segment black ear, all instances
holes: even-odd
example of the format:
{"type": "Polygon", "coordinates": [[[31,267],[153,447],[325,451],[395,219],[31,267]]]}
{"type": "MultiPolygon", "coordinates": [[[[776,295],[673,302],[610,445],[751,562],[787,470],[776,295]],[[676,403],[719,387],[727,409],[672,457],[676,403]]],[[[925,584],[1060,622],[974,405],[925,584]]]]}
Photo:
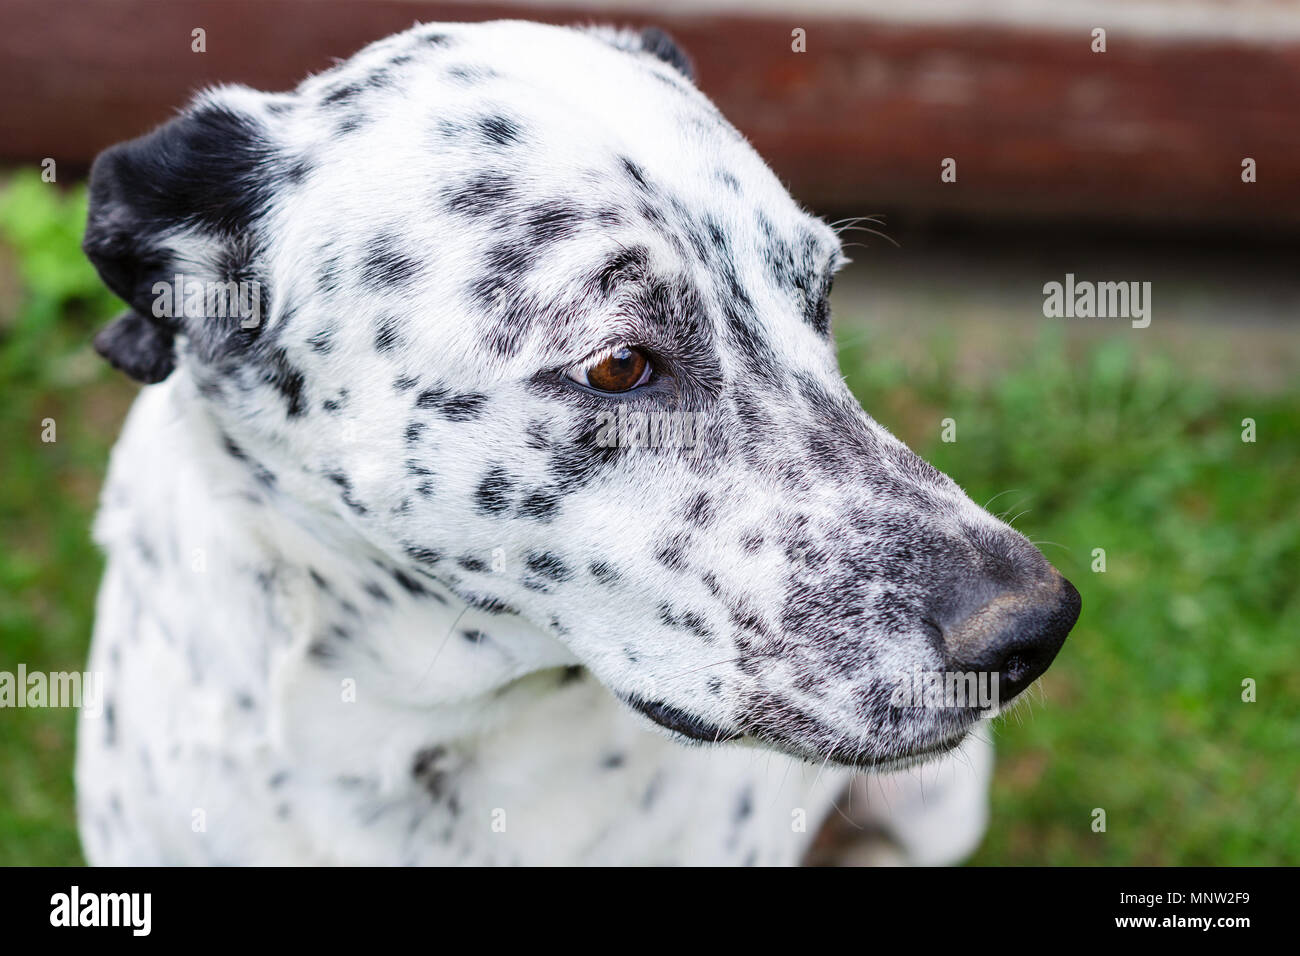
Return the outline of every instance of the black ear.
{"type": "Polygon", "coordinates": [[[642,49],[669,64],[689,80],[694,81],[696,77],[693,65],[690,59],[667,32],[657,27],[647,27],[640,32],[642,49]]]}
{"type": "Polygon", "coordinates": [[[175,364],[174,339],[172,333],[132,311],[127,311],[98,333],[94,340],[94,349],[115,367],[137,381],[147,384],[153,384],[162,381],[173,371],[175,364]]]}
{"type": "MultiPolygon", "coordinates": [[[[164,297],[157,283],[173,284],[176,279],[221,282],[233,265],[246,270],[249,264],[227,250],[253,250],[258,217],[267,208],[276,159],[260,119],[208,99],[148,135],[109,148],[96,159],[91,171],[88,221],[82,248],[107,286],[130,305],[132,310],[96,337],[96,349],[118,368],[143,381],[160,381],[174,366],[172,340],[176,333],[192,331],[185,322],[202,316],[179,316],[159,305],[164,297]]],[[[223,333],[204,323],[204,336],[223,333]]]]}

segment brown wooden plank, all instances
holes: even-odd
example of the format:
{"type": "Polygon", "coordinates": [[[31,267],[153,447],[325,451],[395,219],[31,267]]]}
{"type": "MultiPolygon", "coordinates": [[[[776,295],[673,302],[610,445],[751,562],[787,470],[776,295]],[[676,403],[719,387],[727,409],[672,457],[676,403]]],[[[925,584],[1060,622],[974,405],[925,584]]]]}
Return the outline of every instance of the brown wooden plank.
{"type": "MultiPolygon", "coordinates": [[[[997,25],[916,25],[798,17],[808,32],[808,54],[790,52],[791,18],[764,16],[660,16],[619,13],[602,19],[666,26],[698,62],[701,84],[803,200],[820,205],[958,210],[989,214],[1031,214],[1291,225],[1300,222],[1300,43],[1256,44],[1110,33],[1108,53],[1092,54],[1087,34],[1019,30],[997,25]],[[958,160],[958,183],[940,183],[939,162],[950,155],[958,160]],[[1249,155],[1259,163],[1259,183],[1240,182],[1240,160],[1249,155]]],[[[420,20],[464,20],[527,16],[559,23],[590,22],[592,10],[393,0],[200,0],[190,3],[137,0],[10,0],[0,5],[0,160],[29,163],[52,155],[67,169],[85,165],[98,149],[163,121],[195,89],[214,82],[243,82],[266,89],[285,88],[370,41],[420,20]],[[190,29],[207,30],[208,53],[190,52],[190,29]]]]}

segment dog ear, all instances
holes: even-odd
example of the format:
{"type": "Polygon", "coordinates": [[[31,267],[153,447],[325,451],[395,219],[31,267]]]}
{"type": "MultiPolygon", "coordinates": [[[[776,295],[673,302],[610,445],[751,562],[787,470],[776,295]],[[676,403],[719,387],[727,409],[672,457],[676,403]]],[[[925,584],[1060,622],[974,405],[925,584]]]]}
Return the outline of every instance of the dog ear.
{"type": "Polygon", "coordinates": [[[668,33],[657,27],[643,28],[640,34],[641,48],[672,66],[688,80],[695,81],[696,75],[692,61],[668,33]]]}
{"type": "Polygon", "coordinates": [[[695,82],[695,73],[691,60],[666,31],[656,27],[647,27],[639,31],[599,25],[594,25],[581,28],[621,50],[633,53],[647,53],[669,64],[688,80],[695,82]]]}
{"type": "Polygon", "coordinates": [[[132,308],[96,338],[96,349],[116,367],[142,381],[159,381],[172,371],[175,334],[197,332],[208,347],[240,326],[237,320],[214,324],[212,315],[177,314],[170,304],[184,301],[184,291],[172,292],[174,284],[192,281],[220,283],[244,276],[251,267],[250,250],[257,249],[256,226],[268,207],[278,159],[262,117],[226,100],[254,102],[255,91],[231,87],[206,94],[179,117],[144,136],[106,149],[94,162],[90,177],[89,216],[82,248],[107,286],[132,308]]]}
{"type": "Polygon", "coordinates": [[[131,311],[127,311],[98,333],[94,340],[94,349],[115,367],[137,381],[146,384],[154,384],[163,380],[173,371],[175,364],[174,338],[171,332],[131,311]]]}

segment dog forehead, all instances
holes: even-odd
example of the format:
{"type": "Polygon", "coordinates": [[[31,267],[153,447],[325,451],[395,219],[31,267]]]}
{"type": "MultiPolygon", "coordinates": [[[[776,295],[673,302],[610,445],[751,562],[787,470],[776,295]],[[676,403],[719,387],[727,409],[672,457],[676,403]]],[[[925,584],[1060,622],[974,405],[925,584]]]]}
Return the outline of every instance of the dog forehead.
{"type": "MultiPolygon", "coordinates": [[[[683,75],[651,52],[630,52],[611,43],[607,33],[515,21],[424,25],[373,44],[327,73],[309,78],[298,88],[290,138],[313,195],[340,213],[435,218],[446,209],[419,200],[445,197],[458,186],[481,187],[486,203],[505,190],[530,195],[561,195],[589,201],[635,202],[639,177],[649,178],[688,205],[760,209],[778,225],[808,219],[748,143],[683,75]]],[[[475,203],[466,194],[453,213],[475,203]]]]}
{"type": "Polygon", "coordinates": [[[839,243],[827,225],[803,212],[741,135],[683,75],[653,54],[618,48],[604,34],[518,22],[421,26],[376,43],[331,71],[303,82],[293,111],[294,149],[306,172],[288,187],[276,232],[279,258],[294,265],[312,261],[322,273],[319,285],[366,291],[371,301],[387,298],[458,304],[482,321],[459,324],[467,347],[489,336],[503,354],[518,344],[527,306],[563,301],[582,307],[551,313],[549,346],[558,353],[573,344],[554,334],[557,321],[576,332],[580,312],[599,325],[601,302],[572,302],[575,283],[591,288],[644,274],[688,277],[734,300],[742,290],[753,306],[740,320],[794,315],[817,291],[811,287],[837,263],[839,243]],[[511,300],[518,306],[502,321],[501,306],[511,300]]]}

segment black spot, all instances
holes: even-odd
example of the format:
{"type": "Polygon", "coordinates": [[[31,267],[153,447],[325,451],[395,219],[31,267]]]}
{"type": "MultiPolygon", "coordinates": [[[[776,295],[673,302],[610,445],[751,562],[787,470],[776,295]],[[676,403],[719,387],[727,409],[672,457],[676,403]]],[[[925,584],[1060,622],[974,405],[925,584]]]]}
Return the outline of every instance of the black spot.
{"type": "Polygon", "coordinates": [[[560,557],[550,552],[532,552],[527,556],[526,565],[528,570],[544,578],[561,582],[571,580],[573,573],[560,557]]]}
{"type": "Polygon", "coordinates": [[[688,522],[698,527],[704,527],[710,524],[715,516],[715,505],[710,495],[704,491],[693,497],[684,510],[684,516],[688,522]]]}
{"type": "Polygon", "coordinates": [[[478,418],[487,399],[486,395],[475,393],[466,393],[450,397],[443,403],[442,412],[447,419],[456,422],[469,421],[478,418]]]}
{"type": "Polygon", "coordinates": [[[753,798],[751,790],[747,787],[741,794],[736,807],[735,816],[735,820],[737,824],[742,823],[750,817],[753,811],[753,798]]]}
{"type": "Polygon", "coordinates": [[[329,413],[336,413],[347,405],[350,395],[349,390],[344,388],[339,391],[337,396],[322,402],[322,409],[329,413]]]}
{"type": "Polygon", "coordinates": [[[141,535],[137,533],[133,538],[133,542],[143,561],[147,565],[154,567],[158,567],[158,557],[152,545],[141,535]]]}
{"type": "Polygon", "coordinates": [[[463,555],[457,558],[457,564],[465,570],[476,573],[482,573],[488,571],[488,565],[480,559],[471,555],[463,555]]]}
{"type": "Polygon", "coordinates": [[[597,580],[604,584],[611,584],[619,580],[620,574],[608,562],[596,561],[589,564],[589,571],[597,580]]]}
{"type": "Polygon", "coordinates": [[[482,631],[475,629],[468,629],[461,632],[462,637],[471,644],[480,644],[487,640],[488,636],[482,631]]]}
{"type": "Polygon", "coordinates": [[[649,259],[647,250],[641,246],[633,246],[621,250],[610,257],[595,273],[593,277],[594,286],[605,296],[609,296],[623,283],[641,281],[649,271],[649,259]]]}
{"type": "Polygon", "coordinates": [[[642,168],[628,157],[624,156],[620,158],[621,166],[628,177],[644,192],[652,192],[653,190],[642,168]]]}
{"type": "Polygon", "coordinates": [[[449,421],[462,422],[476,419],[482,413],[482,408],[487,401],[487,396],[480,393],[464,393],[456,395],[449,394],[445,387],[434,386],[420,392],[415,401],[415,407],[423,409],[432,409],[440,411],[449,421]]]}
{"type": "Polygon", "coordinates": [[[305,409],[303,394],[305,382],[303,374],[291,365],[283,348],[277,348],[266,355],[260,368],[260,375],[263,382],[274,387],[285,401],[287,417],[294,418],[301,416],[305,409]]]}
{"type": "Polygon", "coordinates": [[[442,560],[443,554],[438,550],[416,545],[406,545],[404,549],[406,554],[418,561],[424,564],[435,564],[442,560]]]}
{"type": "Polygon", "coordinates": [[[609,770],[621,768],[626,764],[626,756],[622,753],[616,752],[606,755],[601,761],[600,766],[604,769],[609,770]]]}
{"type": "Polygon", "coordinates": [[[551,519],[559,508],[560,498],[553,490],[543,488],[535,490],[529,494],[519,506],[517,513],[520,517],[532,518],[537,520],[544,521],[551,519]]]}
{"type": "Polygon", "coordinates": [[[418,378],[411,376],[403,376],[394,380],[393,384],[393,388],[398,391],[406,391],[414,387],[418,384],[418,378]]]}
{"type": "Polygon", "coordinates": [[[498,293],[511,288],[517,288],[520,282],[534,266],[540,253],[539,246],[522,235],[495,244],[486,251],[481,271],[481,276],[470,284],[469,296],[487,308],[496,304],[498,293]]]}
{"type": "Polygon", "coordinates": [[[105,729],[105,746],[112,747],[116,745],[116,716],[115,703],[110,699],[105,701],[103,708],[103,714],[105,729]]]}
{"type": "Polygon", "coordinates": [[[298,184],[305,180],[310,174],[314,167],[310,160],[304,158],[300,158],[292,163],[286,170],[286,176],[289,182],[294,184],[298,184]]]}
{"type": "Polygon", "coordinates": [[[393,79],[390,71],[386,65],[377,69],[368,76],[365,81],[365,85],[372,89],[381,89],[393,86],[393,79]]]}
{"type": "Polygon", "coordinates": [[[432,594],[426,587],[417,580],[408,575],[400,569],[391,569],[391,573],[395,581],[409,594],[416,597],[437,596],[432,594]]]}
{"type": "Polygon", "coordinates": [[[361,279],[375,289],[408,283],[417,273],[421,265],[417,259],[399,250],[400,239],[392,234],[380,234],[371,239],[365,248],[361,279]]]}
{"type": "Polygon", "coordinates": [[[446,749],[441,746],[430,746],[417,751],[413,759],[411,774],[414,780],[418,783],[436,800],[440,800],[444,795],[447,782],[447,773],[441,766],[446,756],[446,749]]]}
{"type": "Polygon", "coordinates": [[[447,211],[476,217],[489,214],[514,199],[516,188],[511,178],[501,173],[482,172],[459,184],[446,187],[443,192],[447,211]]]}
{"type": "Polygon", "coordinates": [[[521,134],[521,127],[511,119],[500,115],[495,115],[481,118],[478,123],[479,129],[487,140],[498,145],[507,145],[518,141],[521,134]]]}
{"type": "Polygon", "coordinates": [[[524,220],[524,227],[530,242],[539,246],[547,246],[572,236],[584,220],[584,214],[581,209],[562,200],[541,204],[532,208],[524,220]]]}
{"type": "Polygon", "coordinates": [[[400,321],[395,317],[390,316],[383,319],[377,328],[374,343],[375,349],[380,352],[390,352],[400,344],[400,321]]]}
{"type": "Polygon", "coordinates": [[[316,332],[306,340],[312,350],[318,353],[323,354],[329,353],[333,347],[333,337],[336,330],[331,327],[327,327],[316,332]]]}
{"type": "Polygon", "coordinates": [[[363,586],[364,591],[372,597],[383,603],[391,603],[392,599],[384,589],[377,583],[373,581],[367,581],[363,586]]]}
{"type": "Polygon", "coordinates": [[[337,650],[323,640],[316,639],[309,644],[308,651],[309,657],[315,661],[323,664],[332,662],[338,658],[337,650]]]}
{"type": "Polygon", "coordinates": [[[548,465],[558,490],[562,495],[587,486],[624,455],[627,447],[614,443],[602,444],[599,438],[602,426],[600,420],[595,420],[572,441],[563,445],[558,445],[548,465]]]}
{"type": "Polygon", "coordinates": [[[683,570],[686,566],[686,553],[685,546],[687,539],[680,535],[675,535],[657,549],[654,556],[660,563],[671,570],[683,570]]]}
{"type": "Polygon", "coordinates": [[[485,595],[472,595],[462,595],[462,599],[471,607],[482,612],[497,615],[509,614],[513,615],[518,613],[516,609],[498,598],[485,595]]]}
{"type": "Polygon", "coordinates": [[[739,180],[732,174],[726,170],[720,168],[715,171],[715,177],[727,187],[732,192],[738,194],[741,192],[741,186],[739,180]]]}
{"type": "Polygon", "coordinates": [[[355,131],[363,126],[363,120],[360,114],[354,113],[337,122],[335,130],[339,136],[343,136],[355,131]]]}
{"type": "Polygon", "coordinates": [[[352,83],[336,87],[325,94],[322,100],[324,104],[332,106],[347,103],[359,95],[362,89],[360,85],[352,83]]]}
{"type": "Polygon", "coordinates": [[[324,476],[341,489],[340,499],[351,509],[358,514],[366,514],[368,510],[365,506],[355,499],[352,493],[352,486],[349,478],[341,472],[332,472],[324,476]]]}
{"type": "Polygon", "coordinates": [[[486,67],[476,66],[457,65],[447,69],[447,78],[463,86],[471,86],[484,81],[495,78],[499,75],[495,70],[486,67]]]}
{"type": "Polygon", "coordinates": [[[703,638],[709,638],[711,634],[702,616],[697,613],[689,611],[683,612],[677,612],[668,603],[661,603],[658,608],[660,621],[666,625],[684,630],[703,638]]]}
{"type": "Polygon", "coordinates": [[[514,484],[504,469],[498,466],[491,469],[480,483],[475,493],[477,506],[480,511],[490,514],[501,514],[511,506],[509,500],[514,484]]]}

